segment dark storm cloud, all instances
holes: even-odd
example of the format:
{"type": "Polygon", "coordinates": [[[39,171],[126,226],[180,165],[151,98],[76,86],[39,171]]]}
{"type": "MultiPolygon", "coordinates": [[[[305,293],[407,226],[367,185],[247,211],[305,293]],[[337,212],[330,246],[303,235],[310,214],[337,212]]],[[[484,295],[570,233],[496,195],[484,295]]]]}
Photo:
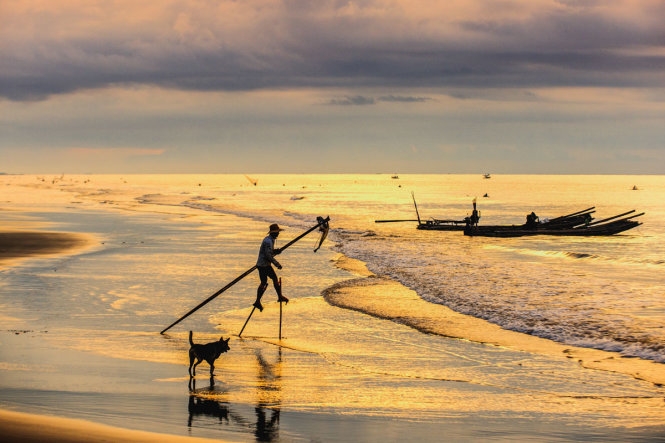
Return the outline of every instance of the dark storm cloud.
{"type": "MultiPolygon", "coordinates": [[[[170,2],[135,10],[131,2],[124,3],[124,11],[84,8],[67,10],[52,5],[47,18],[36,9],[15,11],[5,5],[0,24],[0,96],[13,100],[39,100],[54,94],[114,86],[148,85],[185,90],[247,90],[267,88],[332,87],[427,87],[450,86],[478,87],[599,86],[664,86],[665,56],[665,3],[647,0],[607,6],[605,2],[561,0],[557,2],[506,1],[496,5],[469,1],[477,10],[443,8],[436,2],[341,2],[255,1],[241,2],[203,2],[195,4],[170,2]]],[[[379,98],[363,103],[363,97],[345,97],[338,104],[374,104],[379,98]]],[[[397,96],[383,101],[412,101],[397,96]]]]}

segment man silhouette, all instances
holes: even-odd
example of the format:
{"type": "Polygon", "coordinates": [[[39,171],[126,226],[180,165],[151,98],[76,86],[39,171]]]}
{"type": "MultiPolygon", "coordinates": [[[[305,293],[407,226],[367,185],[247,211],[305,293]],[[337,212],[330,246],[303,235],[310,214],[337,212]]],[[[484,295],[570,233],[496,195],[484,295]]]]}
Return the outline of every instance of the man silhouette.
{"type": "Polygon", "coordinates": [[[274,248],[275,241],[282,230],[277,224],[271,224],[269,228],[269,233],[263,240],[260,247],[256,265],[259,272],[260,284],[257,290],[257,298],[253,305],[255,307],[262,311],[263,307],[260,301],[268,286],[268,277],[272,280],[273,284],[278,296],[278,301],[288,303],[289,299],[282,295],[281,286],[275,271],[272,266],[274,264],[278,269],[282,270],[282,265],[276,260],[274,256],[279,254],[282,250],[274,248]]]}

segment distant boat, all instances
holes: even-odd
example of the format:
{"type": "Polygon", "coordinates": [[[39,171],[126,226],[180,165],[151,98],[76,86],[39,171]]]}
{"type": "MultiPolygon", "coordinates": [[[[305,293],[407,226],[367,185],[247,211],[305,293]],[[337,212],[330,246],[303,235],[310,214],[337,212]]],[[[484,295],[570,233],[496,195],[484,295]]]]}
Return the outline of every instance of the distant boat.
{"type": "Polygon", "coordinates": [[[244,175],[247,180],[255,186],[257,186],[258,180],[248,176],[249,175],[244,175]]]}
{"type": "Polygon", "coordinates": [[[295,200],[293,201],[300,200],[301,200],[305,198],[304,196],[300,196],[294,195],[290,197],[290,200],[295,200]]]}
{"type": "Polygon", "coordinates": [[[482,175],[484,176],[483,177],[486,179],[490,179],[491,177],[490,173],[486,173],[482,175]]]}
{"type": "Polygon", "coordinates": [[[638,190],[638,188],[635,184],[632,188],[632,190],[638,190]]]}
{"type": "Polygon", "coordinates": [[[398,175],[394,175],[390,177],[393,179],[399,179],[399,176],[398,175]]]}

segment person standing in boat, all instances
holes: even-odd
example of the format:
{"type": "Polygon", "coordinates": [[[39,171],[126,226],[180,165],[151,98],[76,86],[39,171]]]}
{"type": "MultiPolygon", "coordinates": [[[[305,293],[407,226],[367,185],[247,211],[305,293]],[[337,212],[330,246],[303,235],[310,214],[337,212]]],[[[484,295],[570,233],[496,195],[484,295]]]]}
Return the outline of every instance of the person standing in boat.
{"type": "Polygon", "coordinates": [[[259,273],[260,280],[260,284],[257,290],[257,298],[253,305],[255,307],[262,311],[263,307],[260,301],[268,286],[268,278],[270,278],[277,293],[279,302],[284,302],[288,303],[289,299],[282,295],[281,286],[275,271],[272,266],[274,264],[278,269],[282,270],[282,265],[275,259],[275,255],[279,254],[281,250],[274,247],[275,241],[282,230],[277,224],[271,224],[269,228],[269,233],[263,240],[260,247],[256,265],[259,273]]]}
{"type": "Polygon", "coordinates": [[[470,220],[472,226],[477,226],[480,216],[480,214],[476,206],[476,201],[475,197],[472,203],[473,203],[473,210],[471,215],[470,220]]]}

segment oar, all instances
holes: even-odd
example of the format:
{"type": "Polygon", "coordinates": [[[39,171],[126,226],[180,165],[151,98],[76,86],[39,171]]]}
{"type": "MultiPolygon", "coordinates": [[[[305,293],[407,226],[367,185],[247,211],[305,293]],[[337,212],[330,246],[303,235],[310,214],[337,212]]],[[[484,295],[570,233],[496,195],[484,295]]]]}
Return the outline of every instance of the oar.
{"type": "MultiPolygon", "coordinates": [[[[160,332],[160,334],[164,334],[168,330],[195,312],[206,304],[231,287],[251,273],[257,268],[256,265],[249,269],[225,286],[213,294],[205,300],[160,332]]],[[[318,216],[317,220],[317,224],[289,242],[280,248],[280,252],[284,250],[320,226],[329,222],[330,217],[323,218],[318,216]]]]}

